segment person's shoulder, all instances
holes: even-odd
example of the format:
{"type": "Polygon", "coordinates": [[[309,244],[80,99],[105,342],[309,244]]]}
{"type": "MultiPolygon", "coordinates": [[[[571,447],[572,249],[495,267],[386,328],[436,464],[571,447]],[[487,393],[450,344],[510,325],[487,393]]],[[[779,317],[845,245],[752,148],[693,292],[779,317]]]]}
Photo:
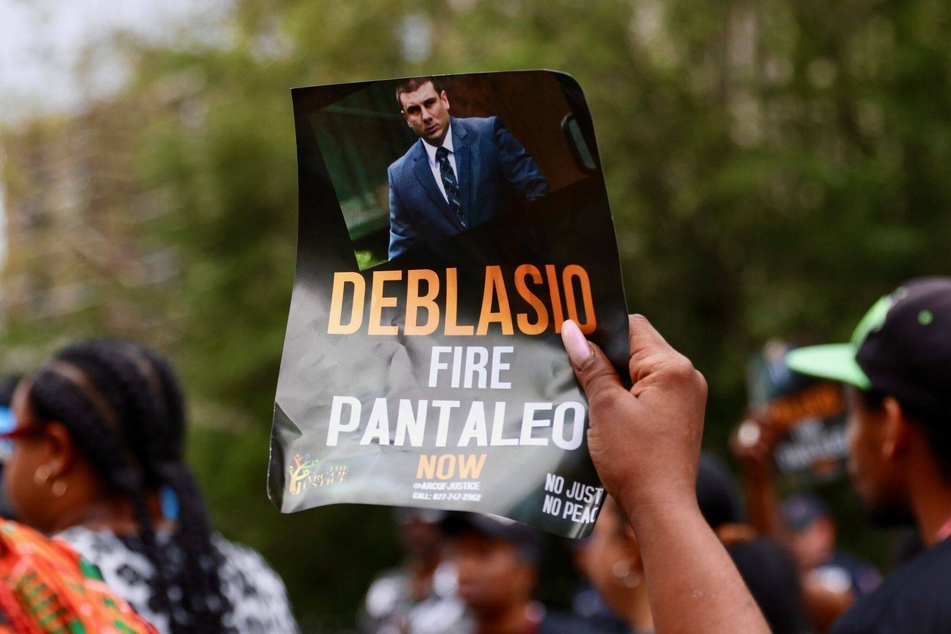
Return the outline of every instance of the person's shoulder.
{"type": "Polygon", "coordinates": [[[283,583],[280,578],[267,562],[262,555],[255,550],[245,545],[230,541],[218,533],[213,533],[212,538],[212,543],[222,556],[226,567],[232,568],[240,573],[249,574],[253,577],[257,576],[266,577],[272,580],[283,588],[283,583]]]}
{"type": "Polygon", "coordinates": [[[494,131],[496,127],[501,125],[499,118],[495,116],[481,117],[453,118],[451,121],[453,126],[457,126],[462,130],[479,134],[490,133],[494,131]]]}
{"type": "Polygon", "coordinates": [[[848,576],[851,587],[857,596],[862,596],[875,590],[882,583],[882,576],[874,565],[853,555],[846,553],[836,552],[826,566],[832,568],[841,570],[848,576]]]}
{"type": "Polygon", "coordinates": [[[890,574],[876,590],[860,598],[850,610],[836,624],[832,632],[839,634],[850,632],[933,631],[951,631],[951,602],[946,600],[945,581],[951,572],[951,539],[945,541],[923,552],[890,574]]]}
{"type": "Polygon", "coordinates": [[[105,583],[102,571],[58,535],[51,539],[35,530],[12,520],[1,520],[0,525],[0,569],[4,570],[0,585],[0,631],[51,631],[59,624],[69,624],[69,631],[88,631],[105,624],[113,626],[113,631],[158,633],[155,627],[146,622],[147,613],[134,611],[124,588],[118,589],[115,583],[105,583]]]}
{"type": "Polygon", "coordinates": [[[54,538],[68,544],[85,558],[97,564],[106,556],[130,553],[131,549],[120,537],[110,530],[93,530],[84,526],[78,525],[66,529],[54,535],[54,538]]]}
{"type": "Polygon", "coordinates": [[[407,150],[403,155],[391,163],[388,168],[388,172],[393,173],[398,173],[411,167],[411,161],[421,156],[425,156],[425,152],[422,148],[421,141],[417,139],[407,150]]]}
{"type": "Polygon", "coordinates": [[[951,540],[945,540],[923,551],[898,568],[889,576],[888,581],[894,579],[898,582],[916,584],[934,576],[946,577],[951,571],[951,540]]]}

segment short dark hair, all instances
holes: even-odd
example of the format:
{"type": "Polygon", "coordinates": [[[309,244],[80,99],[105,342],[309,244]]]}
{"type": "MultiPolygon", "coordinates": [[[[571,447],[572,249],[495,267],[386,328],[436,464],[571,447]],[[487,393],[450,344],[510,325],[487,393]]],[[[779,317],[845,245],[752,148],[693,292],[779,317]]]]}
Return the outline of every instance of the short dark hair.
{"type": "Polygon", "coordinates": [[[412,77],[399,80],[396,86],[395,96],[402,112],[402,104],[400,100],[400,95],[404,93],[409,93],[414,92],[427,83],[432,83],[433,87],[437,94],[441,94],[443,89],[438,79],[432,76],[426,76],[422,77],[412,77]]]}
{"type": "Polygon", "coordinates": [[[743,521],[742,504],[737,485],[733,476],[724,464],[711,454],[703,452],[700,458],[696,488],[696,492],[698,503],[701,513],[711,527],[715,530],[721,525],[739,523],[743,521]]]}
{"type": "MultiPolygon", "coordinates": [[[[932,454],[945,478],[951,481],[951,412],[919,410],[903,403],[897,398],[905,415],[913,421],[923,433],[932,454]]],[[[881,391],[854,389],[858,398],[859,406],[870,411],[880,411],[883,407],[883,401],[887,395],[881,391]]]]}
{"type": "Polygon", "coordinates": [[[537,567],[540,561],[542,546],[542,538],[538,531],[530,526],[501,517],[468,512],[449,512],[441,523],[444,532],[450,539],[462,534],[474,534],[489,540],[507,543],[513,547],[519,559],[524,563],[537,567]]]}

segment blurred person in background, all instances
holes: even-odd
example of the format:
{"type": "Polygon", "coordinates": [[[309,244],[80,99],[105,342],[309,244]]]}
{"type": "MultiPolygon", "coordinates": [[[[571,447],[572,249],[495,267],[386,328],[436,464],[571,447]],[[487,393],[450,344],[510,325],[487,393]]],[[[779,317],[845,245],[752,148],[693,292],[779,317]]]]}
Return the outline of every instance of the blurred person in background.
{"type": "MultiPolygon", "coordinates": [[[[580,577],[571,597],[572,613],[581,619],[594,622],[606,622],[608,627],[612,624],[618,625],[622,624],[607,604],[601,593],[591,582],[590,575],[594,552],[591,547],[595,540],[593,534],[581,540],[568,540],[574,570],[580,577]]],[[[603,509],[598,516],[605,514],[603,509]]],[[[597,530],[597,522],[594,528],[597,530]]]]}
{"type": "MultiPolygon", "coordinates": [[[[951,428],[947,425],[951,398],[951,277],[912,279],[875,303],[860,321],[849,343],[799,348],[786,355],[788,366],[801,373],[838,381],[847,385],[848,472],[857,496],[872,522],[884,526],[915,524],[925,549],[889,575],[875,591],[859,600],[833,627],[833,632],[951,632],[951,602],[947,601],[946,583],[951,564],[951,428]]],[[[629,317],[629,372],[632,385],[628,389],[601,349],[587,340],[573,321],[565,321],[561,334],[569,358],[590,405],[589,452],[607,492],[616,498],[638,538],[651,595],[655,625],[671,631],[686,631],[700,623],[705,632],[766,632],[770,630],[726,552],[717,546],[715,533],[703,528],[695,489],[707,394],[706,382],[688,359],[675,351],[643,316],[629,317]]]]}
{"type": "Polygon", "coordinates": [[[712,455],[704,453],[700,458],[696,490],[698,504],[701,513],[724,546],[774,634],[802,634],[809,631],[803,597],[803,591],[794,558],[773,536],[760,534],[754,526],[744,521],[743,507],[736,481],[728,469],[712,455]]]}
{"type": "Polygon", "coordinates": [[[800,348],[787,354],[786,362],[793,371],[845,383],[849,415],[847,426],[849,445],[848,470],[853,487],[870,520],[878,526],[916,525],[925,549],[889,575],[875,591],[861,598],[832,628],[836,632],[951,631],[951,602],[947,601],[946,585],[951,569],[951,448],[951,314],[951,277],[911,279],[873,305],[856,327],[850,343],[800,348]]]}
{"type": "Polygon", "coordinates": [[[836,550],[837,528],[835,522],[821,498],[814,494],[799,492],[789,496],[782,504],[781,515],[789,544],[799,566],[808,576],[809,581],[823,586],[831,591],[850,592],[854,598],[863,596],[874,590],[881,583],[881,576],[875,567],[854,556],[836,550]]]}
{"type": "Polygon", "coordinates": [[[634,532],[617,507],[613,499],[608,497],[604,502],[586,548],[586,573],[602,599],[615,618],[594,615],[589,621],[599,631],[621,634],[642,634],[653,632],[654,628],[647,587],[644,581],[644,570],[634,532]]]}
{"type": "Polygon", "coordinates": [[[792,493],[783,504],[779,504],[773,455],[780,436],[767,418],[752,415],[737,427],[731,439],[730,448],[742,469],[746,483],[748,509],[751,522],[759,532],[773,537],[786,546],[794,557],[801,577],[805,604],[812,627],[819,632],[827,632],[839,617],[853,605],[856,599],[874,590],[881,581],[881,576],[875,567],[855,556],[840,552],[836,548],[837,526],[819,496],[802,492],[792,493]],[[756,425],[756,433],[751,432],[751,425],[756,425]]]}
{"type": "Polygon", "coordinates": [[[157,631],[123,599],[104,583],[98,569],[84,560],[66,544],[59,540],[49,538],[13,520],[0,520],[0,634],[47,634],[62,632],[115,632],[153,634],[157,631]]]}
{"type": "Polygon", "coordinates": [[[3,487],[22,521],[66,541],[101,570],[106,581],[162,632],[297,632],[282,582],[257,553],[212,533],[204,502],[183,456],[185,429],[184,400],[177,380],[166,361],[149,349],[132,342],[104,339],[76,343],[59,351],[31,377],[19,382],[11,407],[17,426],[7,437],[15,442],[3,473],[3,487]]]}
{"type": "Polygon", "coordinates": [[[526,525],[502,517],[470,513],[452,512],[442,522],[449,541],[448,557],[458,572],[459,596],[466,605],[469,623],[457,631],[475,634],[587,634],[590,630],[574,617],[554,614],[533,598],[541,552],[541,537],[538,531],[526,525]]]}
{"type": "Polygon", "coordinates": [[[456,595],[456,575],[453,567],[443,561],[444,539],[441,523],[446,513],[438,510],[403,508],[396,508],[394,514],[400,545],[405,555],[401,566],[378,575],[368,589],[361,612],[358,618],[361,631],[371,634],[450,634],[458,631],[465,612],[465,607],[456,595]]]}
{"type": "MultiPolygon", "coordinates": [[[[11,431],[16,425],[10,409],[14,392],[22,376],[18,375],[9,375],[0,378],[0,433],[11,431]]],[[[16,519],[11,506],[4,493],[0,489],[0,518],[16,519]]],[[[0,452],[8,456],[12,445],[12,441],[0,441],[0,452]]],[[[2,474],[2,464],[0,464],[0,474],[2,474]]]]}
{"type": "MultiPolygon", "coordinates": [[[[724,466],[711,456],[703,453],[700,460],[696,486],[697,501],[701,514],[723,544],[774,633],[783,634],[802,634],[808,631],[796,568],[791,556],[775,541],[767,537],[757,535],[753,527],[742,522],[742,506],[734,479],[724,466]]],[[[598,518],[590,542],[587,568],[589,576],[609,607],[623,622],[617,625],[600,619],[600,631],[621,634],[642,634],[654,631],[648,586],[644,581],[644,568],[635,534],[613,499],[608,497],[598,518]]]]}

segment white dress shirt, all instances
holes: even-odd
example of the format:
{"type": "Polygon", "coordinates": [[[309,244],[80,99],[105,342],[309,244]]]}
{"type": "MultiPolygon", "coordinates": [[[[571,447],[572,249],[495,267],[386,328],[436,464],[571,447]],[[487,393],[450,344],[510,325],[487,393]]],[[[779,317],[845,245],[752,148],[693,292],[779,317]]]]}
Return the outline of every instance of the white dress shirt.
{"type": "MultiPolygon", "coordinates": [[[[448,204],[448,199],[442,179],[440,168],[436,156],[437,148],[424,141],[422,142],[427,154],[431,170],[437,185],[448,204]]],[[[446,136],[444,138],[442,146],[449,152],[448,159],[455,175],[457,184],[459,184],[459,176],[456,164],[452,141],[451,128],[451,123],[447,128],[446,136]]]]}

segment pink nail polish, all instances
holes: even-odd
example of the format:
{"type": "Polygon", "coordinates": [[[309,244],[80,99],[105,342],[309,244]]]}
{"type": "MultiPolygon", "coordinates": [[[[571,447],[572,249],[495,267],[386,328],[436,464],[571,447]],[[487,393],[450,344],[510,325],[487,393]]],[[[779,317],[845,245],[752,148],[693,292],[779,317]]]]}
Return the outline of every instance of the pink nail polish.
{"type": "Polygon", "coordinates": [[[576,368],[582,368],[593,357],[593,353],[587,340],[576,323],[571,320],[566,320],[562,326],[561,332],[563,342],[571,362],[576,368]]]}

